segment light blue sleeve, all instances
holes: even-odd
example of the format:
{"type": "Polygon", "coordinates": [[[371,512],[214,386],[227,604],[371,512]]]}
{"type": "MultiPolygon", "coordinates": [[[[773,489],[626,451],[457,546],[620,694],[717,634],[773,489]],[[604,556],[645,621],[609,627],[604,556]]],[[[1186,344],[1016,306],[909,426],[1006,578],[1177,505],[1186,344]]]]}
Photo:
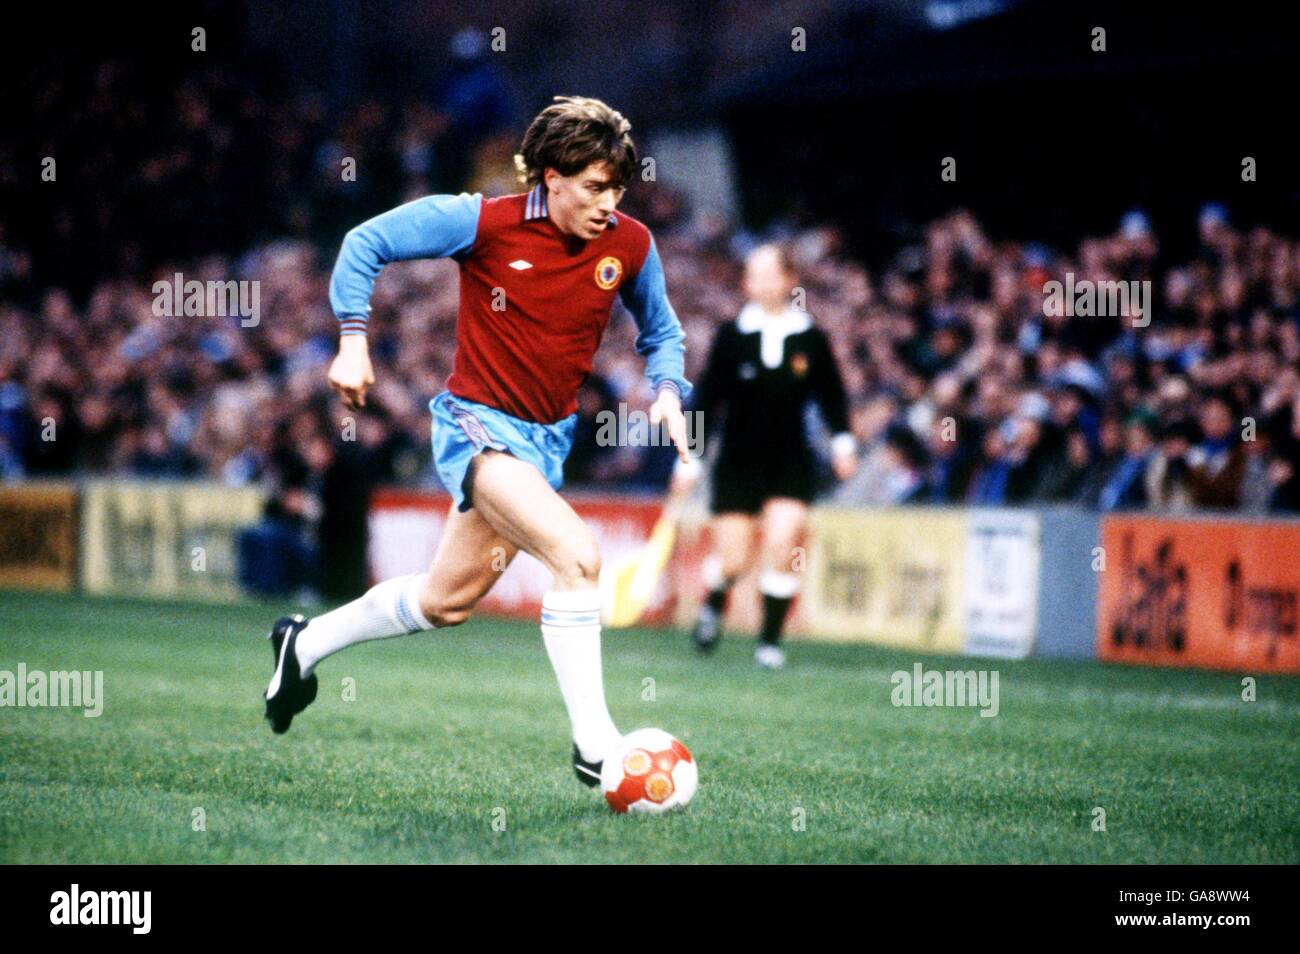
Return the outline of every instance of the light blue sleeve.
{"type": "Polygon", "coordinates": [[[652,237],[646,259],[635,280],[621,289],[621,298],[636,322],[639,332],[635,344],[637,352],[646,358],[646,373],[656,393],[663,387],[669,387],[677,391],[684,403],[693,388],[684,376],[685,333],[667,297],[665,277],[656,245],[652,237]]]}
{"type": "Polygon", "coordinates": [[[404,204],[354,227],[345,236],[330,282],[330,301],[333,312],[340,321],[340,335],[365,334],[373,285],[382,268],[390,262],[425,258],[458,257],[469,251],[475,239],[483,196],[462,194],[456,196],[440,195],[429,196],[404,204]]]}

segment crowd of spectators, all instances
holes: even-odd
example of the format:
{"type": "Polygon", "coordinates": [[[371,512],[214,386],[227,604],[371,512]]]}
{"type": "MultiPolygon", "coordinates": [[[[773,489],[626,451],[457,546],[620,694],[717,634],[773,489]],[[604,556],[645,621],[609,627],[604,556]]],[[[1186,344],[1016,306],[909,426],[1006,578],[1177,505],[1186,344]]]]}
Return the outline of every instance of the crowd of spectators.
{"type": "MultiPolygon", "coordinates": [[[[1162,264],[1157,238],[1138,214],[1112,236],[1085,240],[1068,255],[987,237],[973,216],[960,211],[928,225],[924,239],[875,276],[842,255],[833,228],[810,229],[790,235],[810,310],[832,337],[849,393],[864,463],[856,477],[831,491],[838,501],[858,503],[1078,504],[1103,510],[1217,508],[1262,512],[1300,509],[1300,416],[1300,243],[1262,229],[1236,230],[1211,206],[1199,218],[1200,252],[1187,262],[1162,264]],[[1068,271],[1079,281],[1150,281],[1151,314],[1052,315],[1043,286],[1068,271]]],[[[335,321],[326,302],[329,262],[307,241],[288,239],[257,246],[234,260],[217,255],[197,260],[186,278],[259,280],[262,319],[246,328],[237,317],[157,317],[151,287],[129,279],[104,279],[82,303],[62,288],[45,289],[32,308],[10,298],[0,303],[0,469],[8,477],[64,474],[205,477],[233,484],[266,481],[297,488],[322,481],[342,456],[383,480],[430,484],[427,403],[450,371],[457,293],[455,265],[444,262],[401,263],[387,269],[376,286],[371,330],[378,381],[366,412],[348,415],[330,398],[323,375],[335,345],[335,321]]],[[[739,258],[756,237],[732,233],[706,216],[688,216],[670,190],[643,193],[637,209],[657,230],[672,299],[687,331],[691,371],[697,370],[716,326],[740,309],[739,258]]],[[[596,414],[619,405],[643,410],[649,400],[628,316],[616,314],[580,401],[580,425],[569,477],[576,484],[650,488],[663,485],[671,454],[650,446],[601,447],[596,414]]]]}
{"type": "MultiPolygon", "coordinates": [[[[460,37],[463,48],[433,105],[360,102],[335,121],[312,99],[269,102],[216,69],[191,76],[166,100],[131,86],[129,73],[107,61],[78,96],[54,83],[36,107],[65,117],[74,148],[56,150],[64,169],[92,170],[56,201],[46,228],[0,229],[0,478],[87,475],[209,479],[274,486],[281,514],[316,520],[320,500],[359,481],[436,485],[429,454],[427,405],[450,371],[457,297],[456,266],[444,261],[390,265],[375,286],[371,341],[378,381],[364,413],[346,413],[324,385],[337,334],[327,295],[329,271],[343,230],[387,205],[434,190],[511,191],[513,138],[498,121],[467,125],[456,116],[509,115],[508,95],[478,59],[472,37],[460,37]],[[152,284],[178,271],[189,281],[259,281],[261,320],[249,328],[237,317],[157,315],[152,284]],[[345,157],[358,159],[355,182],[338,174],[345,157]]],[[[1114,232],[1062,250],[988,235],[974,215],[961,209],[927,225],[916,242],[872,270],[853,260],[830,225],[743,232],[685,201],[666,184],[636,184],[625,205],[656,232],[673,303],[688,334],[688,373],[698,371],[715,329],[740,311],[740,260],[762,238],[789,240],[810,311],[831,336],[846,383],[863,460],[856,477],[826,492],[846,504],[1075,504],[1097,509],[1297,511],[1300,492],[1300,240],[1239,222],[1212,204],[1195,220],[1166,226],[1196,232],[1196,253],[1173,257],[1140,211],[1128,213],[1114,232]],[[1057,314],[1045,306],[1047,283],[1069,274],[1078,282],[1150,282],[1150,310],[1106,315],[1057,314]]],[[[596,415],[621,403],[630,411],[649,406],[630,317],[616,313],[579,402],[580,422],[567,476],[574,486],[652,490],[666,483],[673,455],[654,446],[601,446],[596,415]]],[[[12,198],[18,186],[0,175],[0,195],[12,198]]]]}
{"type": "Polygon", "coordinates": [[[842,501],[865,503],[1077,504],[1096,509],[1294,511],[1300,508],[1300,243],[1262,228],[1234,229],[1222,207],[1207,205],[1196,223],[1199,249],[1185,261],[1168,261],[1143,214],[1131,212],[1113,235],[1086,239],[1067,254],[986,237],[971,214],[959,211],[927,227],[924,244],[906,251],[851,311],[822,309],[840,347],[857,410],[855,428],[870,448],[858,477],[835,492],[842,501]],[[1068,274],[1081,282],[1150,282],[1150,309],[1107,316],[1061,313],[1049,305],[1045,287],[1068,274]]]}
{"type": "Polygon", "coordinates": [[[216,59],[201,67],[146,63],[139,58],[106,58],[91,68],[60,70],[51,65],[33,80],[25,115],[0,141],[0,289],[7,297],[59,286],[84,299],[109,275],[146,283],[161,264],[183,264],[215,252],[232,257],[268,241],[295,237],[325,248],[353,224],[400,199],[449,187],[492,188],[518,134],[518,107],[502,69],[488,54],[486,34],[469,28],[454,35],[434,77],[400,97],[360,95],[337,107],[318,90],[279,91],[244,66],[216,59]]]}

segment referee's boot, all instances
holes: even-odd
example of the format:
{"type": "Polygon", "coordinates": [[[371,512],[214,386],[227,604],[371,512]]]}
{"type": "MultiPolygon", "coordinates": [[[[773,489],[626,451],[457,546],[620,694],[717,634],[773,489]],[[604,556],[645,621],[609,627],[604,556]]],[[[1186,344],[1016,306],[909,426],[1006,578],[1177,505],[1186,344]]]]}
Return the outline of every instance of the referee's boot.
{"type": "Polygon", "coordinates": [[[691,636],[693,643],[698,651],[702,653],[710,653],[715,649],[720,641],[722,633],[722,614],[706,602],[701,605],[691,636]]]}

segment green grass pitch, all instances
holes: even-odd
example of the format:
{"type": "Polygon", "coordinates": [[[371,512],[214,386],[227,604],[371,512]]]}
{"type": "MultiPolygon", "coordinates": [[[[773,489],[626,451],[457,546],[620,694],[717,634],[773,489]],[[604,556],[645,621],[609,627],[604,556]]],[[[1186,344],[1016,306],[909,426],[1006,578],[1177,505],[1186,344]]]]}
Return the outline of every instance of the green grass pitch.
{"type": "Polygon", "coordinates": [[[482,618],[451,631],[367,644],[322,663],[319,698],[284,737],[274,737],[262,720],[260,696],[272,664],[264,633],[277,611],[254,604],[226,607],[0,593],[0,670],[104,670],[105,708],[97,719],[72,709],[0,708],[0,862],[120,863],[291,862],[866,862],[1297,863],[1300,853],[1300,679],[1260,677],[1257,702],[1242,702],[1240,674],[1128,669],[1085,663],[951,659],[876,648],[795,642],[783,674],[755,670],[752,640],[729,636],[713,658],[697,659],[680,632],[638,631],[605,633],[606,694],[620,727],[660,726],[684,738],[700,762],[701,786],[688,811],[661,817],[617,817],[572,775],[567,719],[535,625],[482,618]],[[929,669],[998,669],[1001,712],[982,719],[978,709],[895,708],[890,675],[920,660],[929,669]],[[355,701],[343,701],[343,679],[355,679],[355,701]],[[1105,809],[1105,832],[1092,830],[1096,807],[1105,809]],[[193,830],[201,808],[206,830],[193,830]]]}

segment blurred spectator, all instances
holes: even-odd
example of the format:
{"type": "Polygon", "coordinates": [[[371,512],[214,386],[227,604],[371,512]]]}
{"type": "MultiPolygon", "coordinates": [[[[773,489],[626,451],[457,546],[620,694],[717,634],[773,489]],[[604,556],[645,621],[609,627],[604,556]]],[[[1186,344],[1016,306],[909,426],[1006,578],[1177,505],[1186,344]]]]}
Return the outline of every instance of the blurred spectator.
{"type": "Polygon", "coordinates": [[[1227,400],[1212,394],[1202,402],[1199,415],[1202,440],[1187,453],[1187,461],[1190,468],[1192,501],[1196,506],[1210,508],[1232,508],[1237,506],[1240,499],[1242,478],[1245,472],[1246,458],[1234,431],[1234,416],[1227,400]]]}
{"type": "Polygon", "coordinates": [[[1122,425],[1116,416],[1110,415],[1102,419],[1098,428],[1098,438],[1095,450],[1090,449],[1088,465],[1081,478],[1080,483],[1072,499],[1085,507],[1099,509],[1102,492],[1108,485],[1123,461],[1124,434],[1122,425]]]}
{"type": "Polygon", "coordinates": [[[316,599],[315,585],[318,573],[318,554],[310,540],[306,515],[309,504],[301,491],[291,491],[271,497],[265,506],[262,519],[255,525],[241,531],[237,538],[239,582],[247,591],[270,598],[292,597],[308,604],[316,599]]]}
{"type": "Polygon", "coordinates": [[[1145,476],[1147,499],[1153,509],[1176,512],[1190,510],[1196,505],[1192,470],[1189,457],[1196,434],[1194,426],[1188,421],[1179,419],[1165,427],[1161,436],[1159,450],[1153,457],[1145,476]]]}
{"type": "Polygon", "coordinates": [[[1154,442],[1154,421],[1149,414],[1140,411],[1134,413],[1127,422],[1125,430],[1125,452],[1114,472],[1101,491],[1098,504],[1102,511],[1139,509],[1147,505],[1146,472],[1153,458],[1154,442]]]}
{"type": "Polygon", "coordinates": [[[917,502],[923,499],[925,492],[925,471],[927,456],[925,448],[912,430],[906,426],[898,425],[890,429],[885,438],[884,450],[886,477],[884,503],[892,505],[917,502]]]}

